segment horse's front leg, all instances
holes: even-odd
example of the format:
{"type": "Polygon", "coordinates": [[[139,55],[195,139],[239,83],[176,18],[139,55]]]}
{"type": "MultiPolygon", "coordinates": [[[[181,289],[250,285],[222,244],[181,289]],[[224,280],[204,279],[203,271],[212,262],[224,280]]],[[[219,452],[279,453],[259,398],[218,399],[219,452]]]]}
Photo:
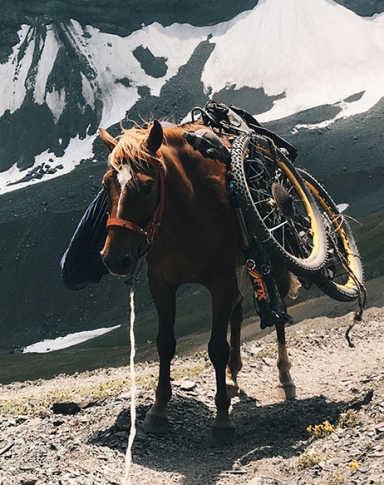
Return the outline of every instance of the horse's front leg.
{"type": "Polygon", "coordinates": [[[156,434],[163,434],[167,431],[169,424],[166,412],[167,405],[172,395],[170,379],[170,370],[172,358],[174,357],[176,346],[176,341],[174,335],[174,331],[176,304],[176,293],[177,287],[169,286],[164,280],[148,270],[148,282],[158,315],[158,333],[156,342],[159,356],[159,376],[155,401],[145,418],[143,423],[143,427],[145,431],[156,434]]]}
{"type": "Polygon", "coordinates": [[[229,414],[230,398],[226,385],[226,367],[229,360],[230,351],[227,339],[227,329],[233,303],[237,295],[237,283],[235,273],[231,276],[224,277],[209,287],[212,297],[212,330],[208,348],[210,358],[215,370],[216,380],[216,392],[215,401],[217,410],[217,414],[213,423],[213,439],[215,445],[220,445],[234,440],[235,434],[235,429],[229,414]]]}
{"type": "Polygon", "coordinates": [[[233,308],[230,317],[230,355],[226,371],[226,382],[228,394],[232,398],[238,394],[239,388],[237,381],[237,376],[241,369],[242,365],[240,349],[241,326],[243,315],[243,295],[239,292],[233,304],[233,308]]]}

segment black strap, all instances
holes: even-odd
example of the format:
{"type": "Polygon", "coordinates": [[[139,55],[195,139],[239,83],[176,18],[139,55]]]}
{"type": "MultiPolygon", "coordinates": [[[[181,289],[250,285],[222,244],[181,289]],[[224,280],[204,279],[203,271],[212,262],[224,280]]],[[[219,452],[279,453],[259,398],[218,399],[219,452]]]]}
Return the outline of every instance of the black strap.
{"type": "Polygon", "coordinates": [[[294,161],[297,156],[297,149],[294,147],[284,139],[275,133],[262,126],[251,114],[244,110],[233,105],[230,105],[230,109],[236,112],[245,122],[248,126],[250,128],[260,135],[265,136],[273,140],[273,141],[278,148],[284,148],[288,152],[290,161],[294,161]]]}
{"type": "Polygon", "coordinates": [[[264,127],[247,111],[232,104],[228,106],[222,103],[218,103],[213,100],[209,100],[201,111],[201,115],[205,124],[224,131],[238,135],[244,133],[250,133],[255,132],[260,135],[271,139],[278,148],[284,149],[288,152],[288,156],[291,161],[295,160],[297,156],[297,149],[295,148],[280,136],[264,127]]]}

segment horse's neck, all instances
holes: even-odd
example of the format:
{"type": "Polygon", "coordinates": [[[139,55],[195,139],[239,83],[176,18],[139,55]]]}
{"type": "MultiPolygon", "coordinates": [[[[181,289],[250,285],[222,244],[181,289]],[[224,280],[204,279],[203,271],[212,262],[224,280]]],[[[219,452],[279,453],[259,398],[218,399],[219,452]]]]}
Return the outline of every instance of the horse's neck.
{"type": "MultiPolygon", "coordinates": [[[[200,152],[194,150],[186,143],[176,145],[167,150],[164,154],[164,158],[167,168],[167,172],[165,184],[165,195],[171,205],[177,208],[183,207],[192,209],[200,200],[200,198],[211,199],[213,204],[218,200],[223,201],[223,196],[227,198],[226,191],[226,170],[224,164],[218,161],[203,157],[200,152]]],[[[211,210],[208,205],[207,210],[211,210]]]]}

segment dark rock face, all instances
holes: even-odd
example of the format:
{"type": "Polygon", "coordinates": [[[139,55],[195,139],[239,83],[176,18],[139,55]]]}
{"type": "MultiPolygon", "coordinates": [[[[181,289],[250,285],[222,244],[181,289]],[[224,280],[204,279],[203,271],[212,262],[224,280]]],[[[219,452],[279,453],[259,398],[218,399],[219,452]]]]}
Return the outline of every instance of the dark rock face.
{"type": "Polygon", "coordinates": [[[226,21],[232,18],[243,11],[251,9],[258,5],[258,0],[244,0],[240,3],[227,0],[213,0],[209,2],[202,2],[198,0],[148,0],[144,2],[137,0],[127,2],[123,0],[89,0],[83,3],[76,0],[32,0],[27,3],[19,0],[10,3],[2,2],[2,18],[0,22],[0,62],[4,61],[10,53],[12,47],[17,41],[17,31],[23,23],[30,25],[35,23],[48,24],[55,22],[61,22],[65,23],[72,19],[77,20],[82,26],[91,25],[107,33],[112,33],[122,36],[127,36],[144,25],[148,25],[154,22],[158,22],[165,26],[176,22],[187,23],[197,26],[211,25],[226,21]]]}
{"type": "Polygon", "coordinates": [[[142,68],[145,72],[147,74],[155,78],[160,78],[164,76],[167,72],[166,58],[162,57],[155,57],[148,48],[144,48],[143,46],[138,46],[133,52],[133,54],[140,63],[142,68]]]}
{"type": "Polygon", "coordinates": [[[142,97],[133,107],[129,109],[128,118],[141,123],[143,113],[150,113],[156,118],[164,118],[177,123],[183,119],[190,109],[197,105],[202,106],[207,102],[208,96],[204,94],[203,85],[201,79],[202,70],[206,61],[214,48],[213,44],[206,41],[198,45],[187,64],[181,67],[178,73],[165,84],[162,89],[159,97],[150,95],[148,91],[145,87],[141,88],[142,97]]]}
{"type": "Polygon", "coordinates": [[[60,92],[66,101],[58,123],[46,102],[39,104],[34,101],[34,90],[41,52],[47,39],[47,27],[39,23],[34,26],[30,26],[28,33],[19,49],[18,62],[21,66],[31,38],[34,38],[34,50],[25,86],[26,92],[24,100],[20,108],[11,114],[8,110],[0,119],[0,135],[1,151],[7,156],[2,156],[0,160],[0,171],[6,171],[16,162],[19,169],[28,169],[33,165],[35,156],[47,150],[57,156],[61,156],[71,140],[77,136],[82,139],[95,133],[100,122],[102,110],[102,101],[97,87],[94,83],[95,73],[89,61],[74,45],[70,38],[70,33],[64,24],[56,23],[49,26],[60,46],[55,58],[52,70],[47,80],[47,93],[60,92]],[[82,88],[83,78],[94,88],[93,95],[94,106],[91,108],[84,97],[82,88]]]}
{"type": "Polygon", "coordinates": [[[376,14],[384,12],[384,0],[334,0],[339,4],[353,11],[357,14],[361,16],[365,16],[367,17],[372,16],[376,14]]]}

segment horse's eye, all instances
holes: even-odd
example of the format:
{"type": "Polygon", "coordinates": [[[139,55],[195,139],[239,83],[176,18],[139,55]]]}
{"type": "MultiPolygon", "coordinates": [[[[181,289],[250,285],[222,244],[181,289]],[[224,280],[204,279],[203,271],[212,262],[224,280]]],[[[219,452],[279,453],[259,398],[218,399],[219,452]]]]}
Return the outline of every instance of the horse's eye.
{"type": "Polygon", "coordinates": [[[139,191],[143,193],[143,194],[147,194],[151,193],[154,187],[154,180],[149,180],[142,184],[139,191]]]}

